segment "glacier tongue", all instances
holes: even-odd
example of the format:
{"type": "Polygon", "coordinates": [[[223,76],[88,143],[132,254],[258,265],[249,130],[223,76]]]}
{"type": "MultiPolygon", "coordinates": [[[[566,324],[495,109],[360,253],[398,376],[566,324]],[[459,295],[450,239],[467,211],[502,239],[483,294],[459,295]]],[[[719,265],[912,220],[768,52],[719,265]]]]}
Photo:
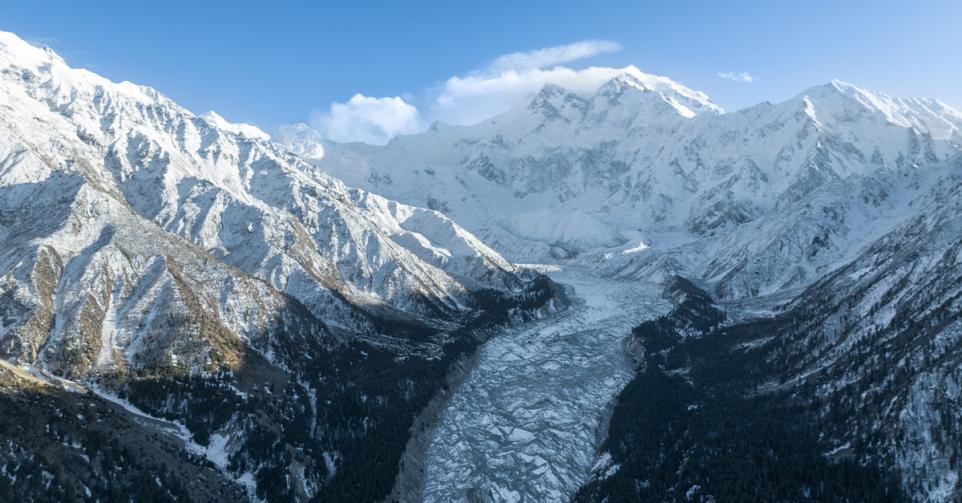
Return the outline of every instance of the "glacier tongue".
{"type": "Polygon", "coordinates": [[[560,501],[571,497],[587,478],[594,462],[610,403],[632,376],[632,366],[622,346],[633,325],[670,309],[657,286],[636,281],[612,281],[583,270],[569,269],[552,273],[553,279],[574,288],[575,305],[561,315],[512,329],[489,340],[481,350],[477,364],[461,387],[454,393],[434,432],[427,449],[422,500],[430,502],[471,501],[560,501]]]}

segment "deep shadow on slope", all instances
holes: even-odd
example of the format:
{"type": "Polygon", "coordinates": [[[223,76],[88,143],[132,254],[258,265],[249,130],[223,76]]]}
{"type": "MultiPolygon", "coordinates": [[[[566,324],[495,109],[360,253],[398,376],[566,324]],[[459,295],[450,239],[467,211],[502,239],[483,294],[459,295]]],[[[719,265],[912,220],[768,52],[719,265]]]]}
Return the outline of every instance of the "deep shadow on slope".
{"type": "Polygon", "coordinates": [[[669,314],[636,327],[632,336],[640,366],[637,375],[619,396],[602,450],[612,457],[605,466],[599,466],[588,483],[577,494],[575,501],[900,501],[906,499],[899,486],[897,475],[885,464],[844,450],[833,453],[821,436],[831,418],[818,414],[819,403],[786,391],[760,390],[779,370],[763,353],[749,344],[778,332],[788,320],[762,320],[721,328],[725,316],[706,294],[682,278],[676,278],[666,292],[676,304],[669,314]]]}
{"type": "Polygon", "coordinates": [[[0,436],[0,500],[48,502],[77,501],[127,501],[135,494],[137,501],[153,502],[168,501],[233,502],[244,497],[241,489],[227,481],[206,459],[185,455],[181,441],[149,425],[149,421],[129,414],[116,405],[108,403],[91,394],[72,392],[47,384],[4,362],[0,364],[0,436]]]}
{"type": "Polygon", "coordinates": [[[294,300],[288,312],[274,323],[271,348],[248,349],[239,368],[197,376],[175,368],[157,368],[113,377],[121,396],[149,414],[185,423],[197,443],[207,446],[215,432],[228,432],[232,449],[227,468],[235,477],[249,472],[257,484],[257,496],[268,501],[379,501],[389,496],[416,418],[433,397],[446,389],[448,376],[458,362],[472,354],[489,331],[544,307],[552,299],[558,300],[560,289],[543,275],[532,280],[523,291],[513,295],[491,290],[475,292],[475,314],[461,322],[459,329],[446,332],[412,322],[382,319],[373,320],[381,335],[399,342],[397,347],[345,335],[331,336],[331,331],[294,300]],[[263,357],[263,353],[271,353],[274,364],[263,357]]]}

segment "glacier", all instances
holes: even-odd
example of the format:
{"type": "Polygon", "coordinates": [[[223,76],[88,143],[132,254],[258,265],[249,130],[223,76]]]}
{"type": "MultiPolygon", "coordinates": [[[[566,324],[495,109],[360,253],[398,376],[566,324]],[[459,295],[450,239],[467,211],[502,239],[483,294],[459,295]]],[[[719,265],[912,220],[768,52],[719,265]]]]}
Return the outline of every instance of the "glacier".
{"type": "Polygon", "coordinates": [[[434,430],[426,452],[422,500],[434,502],[461,501],[565,501],[585,482],[594,463],[612,399],[631,377],[634,365],[625,354],[625,337],[639,321],[659,315],[670,308],[655,284],[633,281],[601,281],[588,270],[566,269],[552,273],[553,278],[569,287],[575,303],[563,313],[500,333],[491,338],[480,350],[477,363],[449,401],[434,430]]]}

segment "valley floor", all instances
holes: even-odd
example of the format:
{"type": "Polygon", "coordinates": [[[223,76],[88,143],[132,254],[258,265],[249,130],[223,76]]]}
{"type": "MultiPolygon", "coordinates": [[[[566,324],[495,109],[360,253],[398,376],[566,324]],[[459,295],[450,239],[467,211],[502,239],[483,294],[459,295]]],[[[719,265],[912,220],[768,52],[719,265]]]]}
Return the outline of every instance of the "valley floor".
{"type": "Polygon", "coordinates": [[[557,501],[569,499],[587,478],[594,463],[612,400],[633,376],[632,365],[624,350],[624,342],[633,327],[670,309],[657,285],[600,278],[589,271],[574,269],[550,273],[553,279],[573,289],[574,305],[562,314],[532,323],[495,336],[482,346],[476,367],[452,397],[432,435],[426,454],[423,493],[424,501],[557,501]]]}

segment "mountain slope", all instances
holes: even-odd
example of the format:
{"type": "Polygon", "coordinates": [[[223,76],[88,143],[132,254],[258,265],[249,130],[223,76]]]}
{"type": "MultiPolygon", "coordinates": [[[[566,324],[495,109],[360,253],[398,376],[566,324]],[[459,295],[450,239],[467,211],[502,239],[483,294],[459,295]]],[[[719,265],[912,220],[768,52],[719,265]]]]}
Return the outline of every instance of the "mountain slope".
{"type": "Polygon", "coordinates": [[[703,499],[729,497],[762,487],[761,498],[782,490],[785,498],[818,498],[819,493],[873,500],[954,501],[962,494],[959,476],[959,403],[962,320],[962,269],[962,156],[939,167],[945,175],[918,204],[917,213],[875,240],[847,264],[823,277],[771,317],[762,317],[727,306],[742,317],[721,327],[722,316],[698,324],[705,316],[691,314],[708,304],[716,314],[726,306],[715,306],[706,295],[676,309],[666,320],[680,319],[695,328],[687,339],[678,336],[685,331],[651,321],[636,329],[633,340],[640,368],[634,380],[620,396],[599,468],[580,494],[582,500],[598,501],[615,497],[642,500],[690,491],[703,499]],[[665,455],[655,459],[638,448],[641,442],[672,439],[665,455]],[[649,403],[654,392],[685,397],[660,411],[649,403]],[[753,465],[730,471],[731,459],[755,460],[753,465]],[[657,477],[659,486],[634,491],[650,477],[657,477]],[[755,456],[744,453],[761,448],[778,454],[755,456]],[[794,432],[794,445],[783,443],[787,431],[794,432]],[[662,436],[650,436],[661,427],[672,431],[662,436]],[[760,480],[746,480],[770,472],[760,480]],[[823,470],[829,474],[810,478],[823,470]]]}
{"type": "Polygon", "coordinates": [[[113,404],[50,383],[0,360],[0,397],[5,413],[0,421],[0,433],[5,441],[0,479],[0,496],[6,501],[27,501],[33,498],[65,501],[124,500],[131,494],[154,494],[154,500],[233,501],[244,497],[243,491],[221,477],[218,471],[198,458],[184,460],[180,442],[157,430],[142,417],[135,417],[113,404]],[[113,469],[117,465],[124,466],[124,470],[113,469]]]}
{"type": "Polygon", "coordinates": [[[733,501],[762,500],[797,501],[908,501],[893,472],[881,467],[878,458],[854,459],[820,435],[826,426],[808,403],[784,390],[760,390],[760,385],[777,367],[752,354],[752,338],[762,336],[774,325],[769,321],[721,327],[729,319],[708,294],[678,276],[670,281],[664,294],[675,304],[671,313],[639,325],[632,333],[631,346],[640,366],[635,376],[622,392],[615,406],[600,456],[589,479],[575,497],[576,501],[733,501]]]}
{"type": "MultiPolygon", "coordinates": [[[[31,207],[37,212],[53,211],[62,218],[48,221],[50,237],[30,226],[36,218],[11,218],[10,223],[31,228],[4,230],[9,245],[22,244],[36,251],[41,237],[61,255],[79,254],[104,234],[103,228],[156,227],[192,243],[225,264],[264,281],[308,307],[314,315],[351,329],[355,322],[342,315],[346,304],[363,306],[366,311],[413,317],[430,313],[456,317],[470,299],[469,291],[481,288],[515,289],[521,285],[514,266],[438,212],[404,206],[362,191],[350,189],[255,136],[244,136],[249,129],[219,129],[225,121],[196,117],[152,90],[127,83],[113,84],[83,70],[70,69],[58,57],[4,34],[3,96],[5,137],[2,179],[9,211],[31,207]],[[74,201],[53,199],[75,194],[74,201]]],[[[24,249],[8,251],[10,262],[24,255],[24,249]]]]}

